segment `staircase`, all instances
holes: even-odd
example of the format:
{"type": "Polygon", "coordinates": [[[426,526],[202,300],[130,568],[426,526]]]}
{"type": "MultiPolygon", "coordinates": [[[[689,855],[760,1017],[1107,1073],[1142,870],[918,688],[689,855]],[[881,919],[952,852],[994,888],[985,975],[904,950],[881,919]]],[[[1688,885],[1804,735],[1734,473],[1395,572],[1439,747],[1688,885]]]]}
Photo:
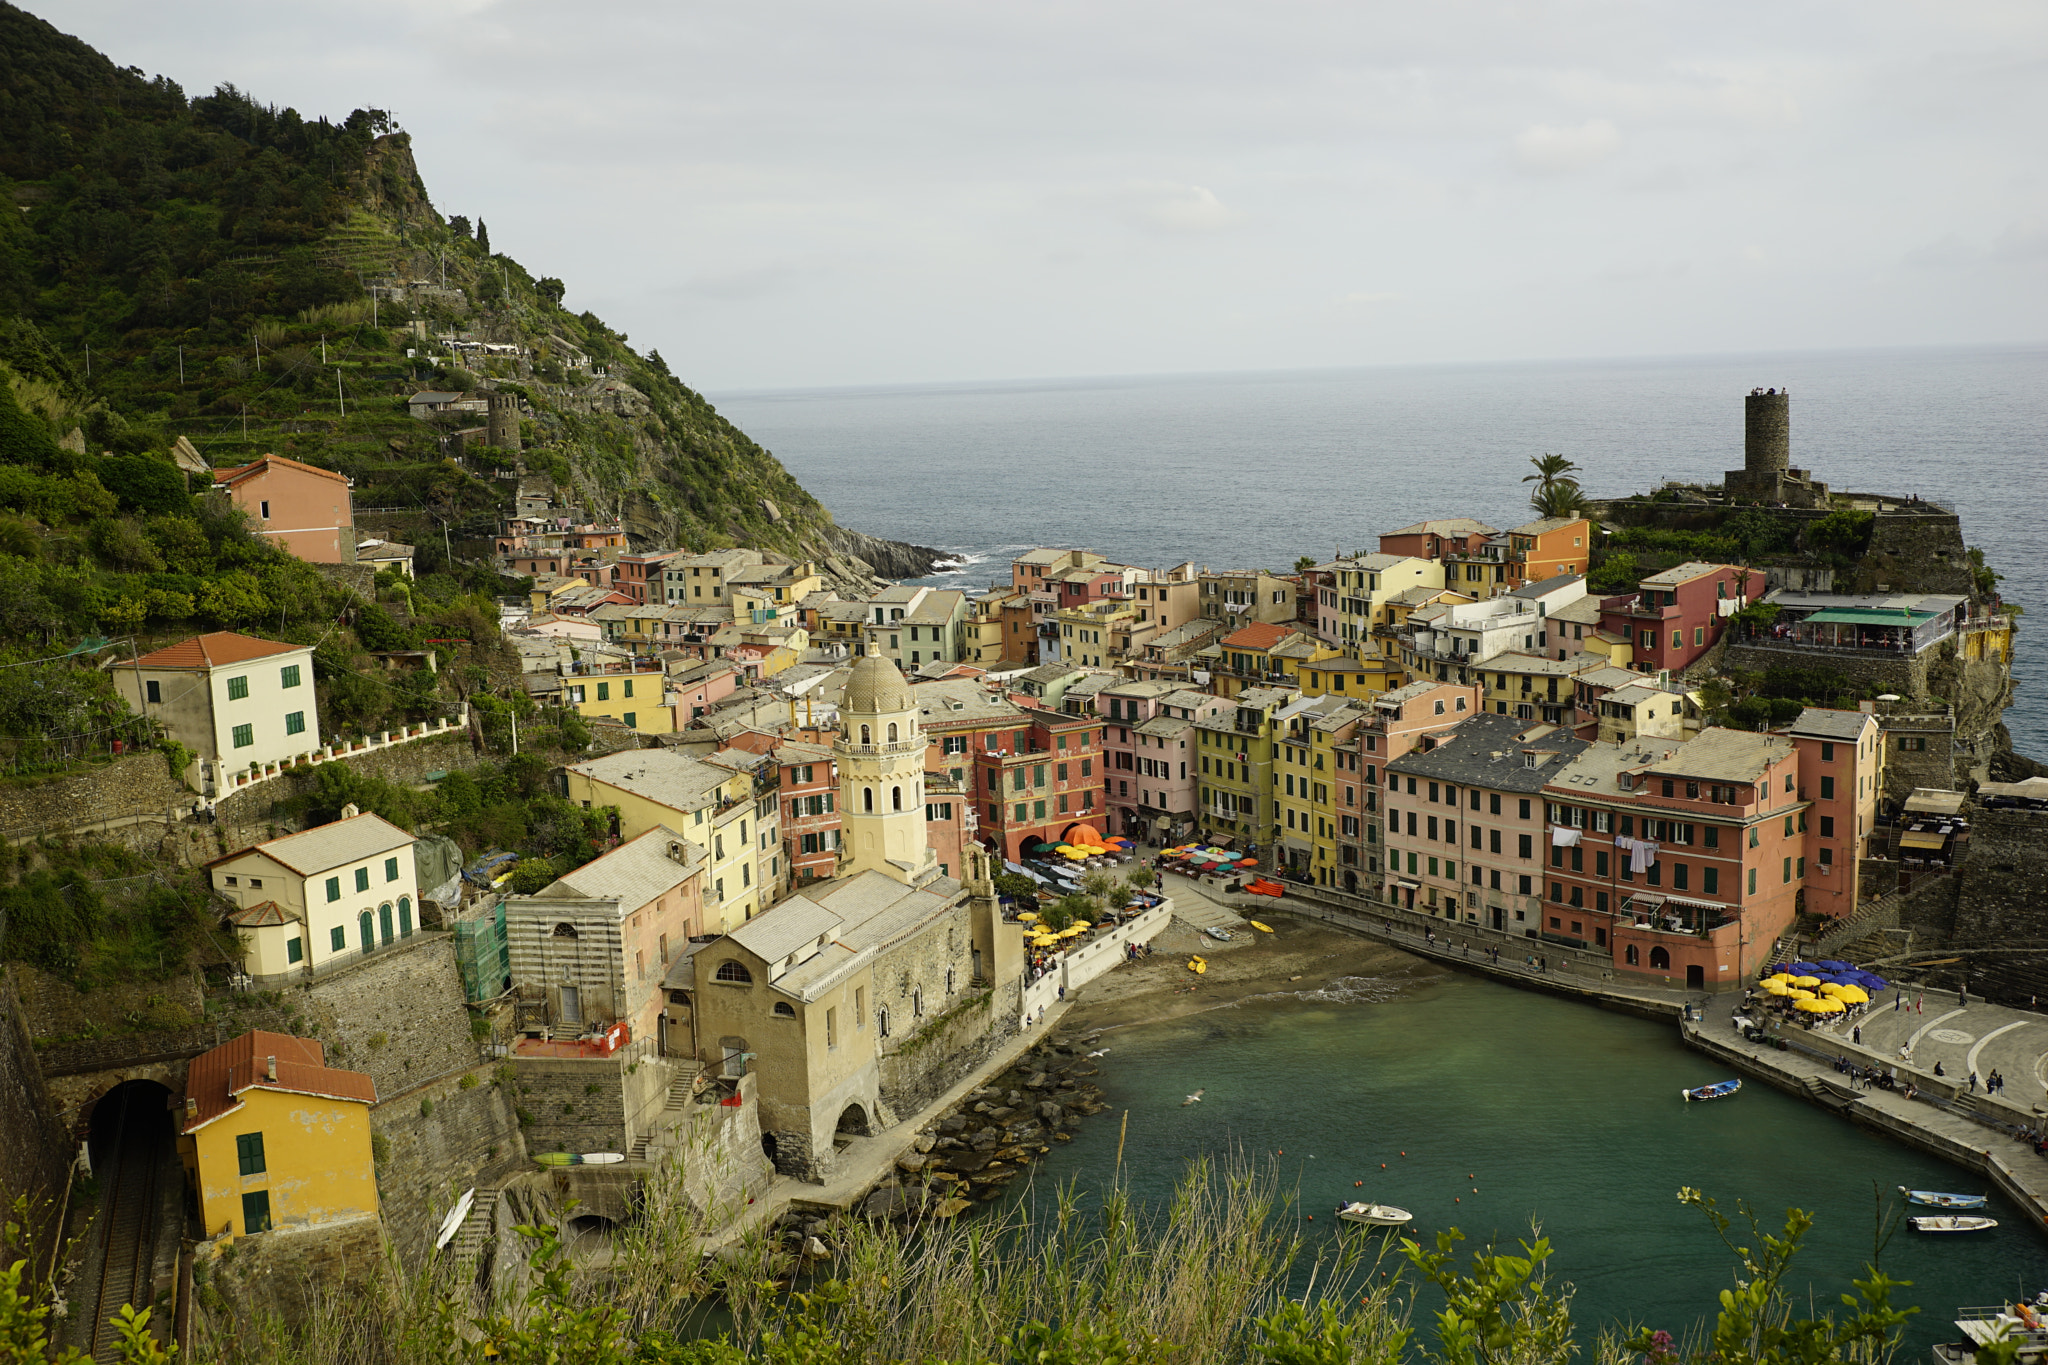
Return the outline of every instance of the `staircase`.
{"type": "Polygon", "coordinates": [[[1860,1101],[1860,1095],[1814,1076],[1808,1076],[1803,1083],[1804,1087],[1815,1100],[1827,1107],[1837,1110],[1842,1110],[1860,1101]]]}
{"type": "Polygon", "coordinates": [[[702,1063],[685,1059],[675,1062],[675,1077],[668,1090],[662,1112],[656,1119],[656,1130],[637,1137],[626,1154],[631,1160],[646,1161],[649,1148],[659,1129],[673,1127],[679,1124],[695,1092],[696,1081],[702,1070],[702,1063]]]}
{"type": "Polygon", "coordinates": [[[478,1187],[471,1208],[446,1250],[456,1262],[475,1259],[490,1232],[493,1216],[499,1197],[499,1189],[495,1187],[478,1187]]]}

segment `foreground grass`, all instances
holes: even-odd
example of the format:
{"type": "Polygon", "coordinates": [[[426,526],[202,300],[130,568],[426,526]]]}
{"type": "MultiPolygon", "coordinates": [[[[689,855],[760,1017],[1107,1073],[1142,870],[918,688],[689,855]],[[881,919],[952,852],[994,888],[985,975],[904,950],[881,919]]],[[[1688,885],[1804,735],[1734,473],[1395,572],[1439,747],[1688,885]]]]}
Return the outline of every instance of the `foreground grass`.
{"type": "MultiPolygon", "coordinates": [[[[1562,1365],[1583,1353],[1571,1314],[1571,1290],[1546,1278],[1547,1239],[1459,1254],[1457,1232],[1441,1235],[1434,1250],[1360,1231],[1332,1244],[1306,1241],[1272,1170],[1235,1159],[1193,1161],[1165,1207],[1139,1206],[1119,1184],[1092,1199],[1067,1186],[1043,1206],[909,1231],[855,1224],[837,1233],[840,1249],[802,1292],[790,1292],[791,1262],[775,1244],[757,1236],[708,1261],[697,1250],[712,1222],[687,1199],[674,1167],[649,1180],[641,1218],[617,1238],[610,1267],[575,1273],[554,1226],[520,1228],[529,1253],[520,1281],[495,1304],[479,1303],[471,1268],[440,1263],[411,1276],[390,1265],[381,1283],[322,1286],[303,1322],[207,1320],[195,1340],[193,1358],[231,1365],[542,1365],[866,1365],[1509,1365],[1562,1365]],[[1445,1306],[1417,1325],[1416,1291],[1427,1285],[1445,1306]],[[708,1304],[720,1330],[706,1332],[708,1304]]],[[[1743,1212],[1744,1230],[1690,1189],[1679,1198],[1704,1210],[1737,1263],[1711,1328],[1689,1340],[1611,1325],[1584,1350],[1591,1365],[1757,1362],[1761,1365],[1882,1364],[1893,1356],[1907,1312],[1889,1303],[1897,1283],[1870,1269],[1841,1319],[1797,1316],[1783,1285],[1811,1218],[1795,1211],[1778,1233],[1743,1212]]],[[[0,1362],[46,1358],[34,1335],[41,1311],[24,1296],[18,1273],[0,1277],[0,1362]]],[[[142,1338],[123,1358],[136,1365],[156,1360],[142,1338]]]]}

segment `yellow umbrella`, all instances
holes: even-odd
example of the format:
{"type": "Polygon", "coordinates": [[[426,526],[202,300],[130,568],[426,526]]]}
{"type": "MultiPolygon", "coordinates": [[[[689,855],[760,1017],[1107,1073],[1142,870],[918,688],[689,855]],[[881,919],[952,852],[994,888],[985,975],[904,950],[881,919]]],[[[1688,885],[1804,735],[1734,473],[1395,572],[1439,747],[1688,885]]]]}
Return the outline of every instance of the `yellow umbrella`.
{"type": "Polygon", "coordinates": [[[1843,985],[1834,992],[1834,997],[1848,1004],[1868,1003],[1870,999],[1869,995],[1863,988],[1853,985],[1843,985]]]}
{"type": "Polygon", "coordinates": [[[1775,981],[1766,981],[1763,985],[1763,989],[1769,994],[1780,997],[1793,995],[1793,988],[1781,982],[1775,981]]]}
{"type": "Polygon", "coordinates": [[[1789,996],[1797,1002],[1810,1002],[1819,998],[1814,992],[1803,989],[1794,989],[1789,992],[1789,996]]]}
{"type": "Polygon", "coordinates": [[[1818,978],[1813,976],[1800,976],[1792,979],[1792,985],[1803,988],[1812,988],[1821,984],[1818,978]]]}
{"type": "Polygon", "coordinates": [[[1803,1012],[1820,1014],[1846,1012],[1846,1007],[1841,1002],[1831,999],[1814,999],[1795,1002],[1795,1008],[1803,1012]]]}
{"type": "Polygon", "coordinates": [[[1841,983],[1829,982],[1824,982],[1816,988],[1821,995],[1834,996],[1849,988],[1841,983]]]}
{"type": "Polygon", "coordinates": [[[1018,916],[1019,921],[1028,922],[1036,921],[1039,917],[1037,912],[1021,912],[1018,916]]]}
{"type": "Polygon", "coordinates": [[[1032,947],[1044,947],[1055,946],[1058,941],[1057,936],[1050,934],[1042,934],[1032,939],[1032,947]]]}
{"type": "Polygon", "coordinates": [[[1781,972],[1762,979],[1762,984],[1768,985],[1772,983],[1785,984],[1790,984],[1793,979],[1789,974],[1781,972]]]}
{"type": "Polygon", "coordinates": [[[1091,929],[1093,927],[1092,922],[1084,921],[1076,921],[1072,927],[1077,930],[1084,931],[1091,929]]]}
{"type": "Polygon", "coordinates": [[[1059,938],[1070,938],[1078,935],[1084,931],[1080,926],[1071,926],[1059,933],[1059,938]]]}

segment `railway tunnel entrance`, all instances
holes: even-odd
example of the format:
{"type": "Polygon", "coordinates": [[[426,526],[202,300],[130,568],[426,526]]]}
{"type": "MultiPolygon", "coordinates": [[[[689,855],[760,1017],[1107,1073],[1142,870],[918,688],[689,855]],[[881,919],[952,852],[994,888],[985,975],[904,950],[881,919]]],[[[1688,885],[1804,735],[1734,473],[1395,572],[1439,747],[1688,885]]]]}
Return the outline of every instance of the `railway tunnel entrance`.
{"type": "MultiPolygon", "coordinates": [[[[177,1249],[183,1229],[186,1200],[176,1150],[171,1091],[158,1081],[132,1080],[118,1084],[95,1101],[88,1118],[87,1149],[100,1204],[90,1230],[74,1302],[87,1311],[79,1320],[77,1343],[96,1359],[111,1359],[118,1337],[110,1322],[124,1303],[149,1308],[175,1271],[177,1249]]],[[[167,1334],[170,1323],[151,1321],[167,1334]]]]}

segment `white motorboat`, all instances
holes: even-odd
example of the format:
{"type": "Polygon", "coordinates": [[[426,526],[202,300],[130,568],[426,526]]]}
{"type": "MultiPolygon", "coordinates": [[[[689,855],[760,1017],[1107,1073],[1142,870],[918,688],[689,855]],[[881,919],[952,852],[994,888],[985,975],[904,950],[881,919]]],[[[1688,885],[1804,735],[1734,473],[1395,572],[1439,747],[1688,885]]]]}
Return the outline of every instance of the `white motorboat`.
{"type": "Polygon", "coordinates": [[[1991,1230],[1998,1226],[1997,1221],[1988,1217],[1949,1215],[1913,1217],[1907,1220],[1916,1231],[1924,1233],[1965,1233],[1991,1230]]]}
{"type": "Polygon", "coordinates": [[[1337,1208],[1336,1216],[1342,1221],[1363,1225],[1387,1227],[1402,1226],[1412,1221],[1412,1215],[1406,1210],[1383,1204],[1354,1201],[1337,1208]]]}
{"type": "Polygon", "coordinates": [[[1935,1365],[1971,1365],[1979,1348],[1994,1341],[2012,1342],[2017,1348],[2016,1365],[2041,1365],[2048,1360],[2048,1291],[2042,1292],[2031,1302],[1960,1308],[1954,1323],[1963,1339],[1934,1345],[1932,1354],[1935,1365]]]}

